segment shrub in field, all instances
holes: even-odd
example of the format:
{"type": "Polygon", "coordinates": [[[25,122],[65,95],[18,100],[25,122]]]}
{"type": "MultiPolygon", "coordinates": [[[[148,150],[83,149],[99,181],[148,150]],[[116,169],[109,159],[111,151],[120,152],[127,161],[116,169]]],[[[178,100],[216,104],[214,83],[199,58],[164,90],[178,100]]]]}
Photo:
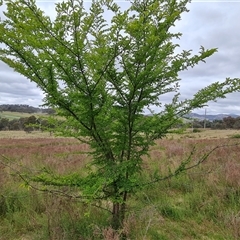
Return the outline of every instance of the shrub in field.
{"type": "Polygon", "coordinates": [[[230,137],[232,138],[240,138],[240,134],[235,134],[230,137]]]}
{"type": "Polygon", "coordinates": [[[194,128],[193,131],[193,133],[197,133],[201,132],[201,130],[196,128],[194,128]]]}

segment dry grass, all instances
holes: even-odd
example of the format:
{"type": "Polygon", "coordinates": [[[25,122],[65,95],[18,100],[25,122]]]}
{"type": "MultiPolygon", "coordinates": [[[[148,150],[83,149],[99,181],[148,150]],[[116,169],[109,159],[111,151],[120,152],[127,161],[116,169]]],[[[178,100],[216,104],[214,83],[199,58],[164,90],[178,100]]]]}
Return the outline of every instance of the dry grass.
{"type": "Polygon", "coordinates": [[[46,165],[60,173],[69,172],[83,167],[86,162],[87,156],[87,152],[88,148],[86,144],[80,144],[77,140],[69,138],[70,139],[60,138],[44,138],[43,136],[39,138],[4,138],[0,139],[0,155],[3,155],[10,159],[12,159],[20,165],[25,166],[32,168],[41,166],[46,165]]]}
{"type": "Polygon", "coordinates": [[[187,131],[182,134],[168,134],[167,137],[169,139],[178,139],[187,138],[206,139],[217,139],[228,138],[236,134],[239,134],[240,132],[239,130],[232,129],[220,130],[204,129],[200,129],[199,128],[200,132],[193,133],[192,130],[193,129],[187,129],[187,131]]]}
{"type": "Polygon", "coordinates": [[[49,134],[51,133],[46,132],[36,131],[30,132],[32,133],[27,133],[24,131],[0,131],[0,139],[18,139],[27,139],[32,138],[30,139],[37,138],[55,138],[49,134]]]}
{"type": "MultiPolygon", "coordinates": [[[[178,178],[154,185],[130,200],[128,211],[123,230],[130,239],[240,239],[240,206],[239,202],[240,190],[240,145],[218,148],[210,155],[207,161],[178,178]]],[[[14,166],[25,166],[32,169],[38,169],[45,165],[61,174],[77,171],[82,168],[89,160],[89,156],[85,153],[89,150],[87,145],[81,144],[76,140],[71,138],[54,138],[45,133],[35,133],[27,134],[23,132],[0,132],[7,135],[0,137],[0,154],[8,157],[14,166]]],[[[35,204],[34,210],[39,215],[30,215],[31,224],[28,228],[40,231],[46,223],[47,236],[40,239],[93,239],[85,237],[67,238],[66,233],[70,236],[82,236],[83,231],[89,231],[88,225],[93,231],[94,239],[116,240],[120,237],[107,225],[97,225],[96,221],[103,221],[99,215],[100,209],[90,211],[92,218],[84,215],[88,211],[85,207],[81,208],[73,199],[65,199],[46,194],[42,196],[33,191],[29,194],[34,201],[29,207],[35,204]],[[66,230],[68,226],[70,230],[66,230]]],[[[150,151],[150,159],[146,157],[143,162],[144,174],[156,171],[163,175],[168,173],[169,168],[173,169],[177,167],[183,159],[188,157],[195,145],[197,151],[193,154],[191,163],[198,161],[201,157],[216,146],[240,144],[240,139],[233,139],[229,137],[237,131],[221,130],[212,130],[198,133],[189,133],[181,135],[168,136],[168,138],[157,141],[150,151]]],[[[5,166],[0,164],[0,191],[13,188],[12,192],[19,191],[20,181],[10,174],[14,173],[5,166]]],[[[35,239],[31,232],[19,227],[20,233],[14,233],[24,239],[35,239]]],[[[16,224],[17,220],[9,226],[19,229],[16,224]]],[[[29,217],[19,216],[20,222],[29,217]]],[[[0,234],[7,227],[0,227],[0,234]]],[[[14,239],[8,236],[4,239],[14,239]]]]}

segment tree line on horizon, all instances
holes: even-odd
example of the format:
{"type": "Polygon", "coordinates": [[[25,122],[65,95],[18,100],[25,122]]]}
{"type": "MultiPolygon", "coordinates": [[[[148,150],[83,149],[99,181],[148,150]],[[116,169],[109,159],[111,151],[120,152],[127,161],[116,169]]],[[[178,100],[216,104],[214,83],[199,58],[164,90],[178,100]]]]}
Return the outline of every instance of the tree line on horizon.
{"type": "Polygon", "coordinates": [[[221,119],[216,119],[212,121],[208,120],[200,120],[194,119],[191,124],[192,126],[192,128],[203,128],[220,129],[240,129],[240,117],[236,117],[228,116],[221,119]]]}
{"type": "Polygon", "coordinates": [[[0,116],[0,131],[24,131],[28,133],[32,132],[33,131],[42,131],[45,129],[49,129],[51,126],[47,118],[35,117],[37,116],[31,115],[30,117],[26,117],[16,118],[11,120],[7,118],[1,118],[0,116]]]}
{"type": "MultiPolygon", "coordinates": [[[[42,131],[46,129],[54,128],[54,125],[49,122],[47,118],[37,117],[33,115],[29,116],[31,117],[26,117],[16,118],[11,120],[7,118],[1,118],[0,116],[0,131],[25,131],[29,133],[33,131],[42,131]]],[[[199,120],[195,119],[191,122],[190,122],[183,124],[179,124],[173,127],[182,128],[190,127],[195,128],[204,128],[215,129],[240,129],[240,117],[236,117],[236,118],[229,116],[220,120],[208,121],[210,120],[203,121],[205,120],[199,120]]]]}
{"type": "Polygon", "coordinates": [[[30,114],[37,113],[54,114],[55,112],[53,109],[49,108],[40,108],[31,106],[24,104],[4,104],[0,105],[0,112],[4,111],[17,112],[24,113],[28,113],[30,114]]]}

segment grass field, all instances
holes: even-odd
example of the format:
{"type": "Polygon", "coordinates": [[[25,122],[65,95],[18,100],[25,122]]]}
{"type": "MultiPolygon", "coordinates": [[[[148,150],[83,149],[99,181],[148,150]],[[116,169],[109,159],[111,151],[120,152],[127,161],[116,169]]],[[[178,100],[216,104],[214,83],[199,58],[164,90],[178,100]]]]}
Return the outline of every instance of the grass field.
{"type": "Polygon", "coordinates": [[[40,138],[53,138],[55,137],[51,136],[49,132],[33,131],[29,133],[28,133],[24,131],[0,131],[0,139],[2,138],[6,139],[11,138],[18,139],[22,139],[29,138],[27,139],[40,138]]]}
{"type": "Polygon", "coordinates": [[[218,139],[227,138],[240,134],[240,130],[231,129],[223,130],[202,129],[196,129],[200,132],[193,132],[193,130],[191,129],[187,129],[184,133],[180,134],[170,134],[166,137],[169,139],[181,139],[185,138],[202,139],[218,139]]]}
{"type": "MultiPolygon", "coordinates": [[[[0,240],[45,240],[50,239],[55,240],[82,240],[94,239],[118,240],[117,236],[113,237],[112,230],[108,225],[109,213],[97,208],[83,204],[77,199],[57,196],[50,193],[37,191],[31,188],[26,188],[16,171],[23,173],[36,173],[43,167],[59,174],[66,174],[70,172],[77,172],[81,174],[82,169],[90,159],[88,155],[83,153],[89,148],[84,144],[79,144],[78,140],[67,138],[55,138],[46,133],[35,132],[28,134],[21,132],[0,132],[0,155],[6,156],[8,160],[0,156],[0,240]]],[[[236,240],[240,238],[240,145],[230,147],[222,147],[213,152],[205,163],[177,177],[151,185],[147,186],[130,198],[126,219],[123,230],[129,239],[158,240],[187,239],[185,240],[197,239],[236,240]]],[[[207,152],[216,146],[231,144],[240,144],[240,139],[231,137],[240,135],[238,131],[221,130],[217,131],[212,130],[193,133],[189,132],[179,135],[168,135],[166,139],[158,140],[150,152],[150,156],[143,159],[143,170],[142,178],[147,181],[151,178],[151,173],[157,172],[163,175],[168,173],[169,168],[174,169],[182,160],[187,158],[193,147],[197,146],[197,150],[192,161],[196,161],[207,152]]]]}
{"type": "Polygon", "coordinates": [[[46,116],[46,114],[36,113],[25,113],[15,112],[5,111],[1,111],[0,114],[0,118],[8,118],[10,120],[14,119],[21,118],[29,117],[33,115],[37,117],[42,116],[46,116]]]}
{"type": "MultiPolygon", "coordinates": [[[[167,139],[185,139],[189,138],[196,139],[211,139],[228,138],[232,137],[232,136],[240,134],[240,130],[229,129],[227,130],[215,130],[203,129],[199,129],[200,132],[196,132],[194,133],[193,134],[192,129],[187,129],[184,133],[180,134],[169,134],[167,135],[167,139]]],[[[26,133],[25,131],[0,131],[0,138],[19,138],[17,139],[24,138],[42,138],[53,137],[47,132],[34,131],[30,133],[26,133]]]]}

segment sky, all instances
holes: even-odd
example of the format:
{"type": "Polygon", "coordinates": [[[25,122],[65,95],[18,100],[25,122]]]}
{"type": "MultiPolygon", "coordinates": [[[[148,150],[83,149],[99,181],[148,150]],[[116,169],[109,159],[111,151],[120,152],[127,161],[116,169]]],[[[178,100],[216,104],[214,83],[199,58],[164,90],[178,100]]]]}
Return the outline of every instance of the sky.
{"type": "MultiPolygon", "coordinates": [[[[190,98],[200,89],[216,81],[224,81],[227,77],[236,78],[240,78],[240,0],[227,1],[219,0],[212,1],[210,0],[193,0],[188,6],[189,12],[182,15],[182,20],[176,23],[176,25],[171,31],[183,33],[182,39],[177,42],[181,45],[181,49],[188,50],[192,49],[194,54],[199,51],[200,46],[207,48],[218,48],[218,52],[206,60],[206,63],[202,63],[187,71],[181,72],[179,76],[182,80],[180,82],[180,90],[182,99],[190,98]]],[[[23,76],[15,72],[4,63],[0,61],[0,104],[26,104],[37,107],[43,103],[44,94],[37,87],[35,83],[31,82],[23,76]]],[[[197,109],[193,112],[204,114],[206,108],[207,114],[232,113],[240,115],[240,92],[227,95],[227,98],[218,100],[217,102],[211,102],[203,109],[197,109]]],[[[48,14],[53,16],[54,12],[54,1],[43,0],[36,3],[48,14]]],[[[168,103],[170,96],[161,96],[161,102],[168,103]]],[[[127,5],[126,1],[115,1],[119,4],[127,5]]],[[[0,10],[0,18],[2,15],[1,8],[0,10]]]]}

